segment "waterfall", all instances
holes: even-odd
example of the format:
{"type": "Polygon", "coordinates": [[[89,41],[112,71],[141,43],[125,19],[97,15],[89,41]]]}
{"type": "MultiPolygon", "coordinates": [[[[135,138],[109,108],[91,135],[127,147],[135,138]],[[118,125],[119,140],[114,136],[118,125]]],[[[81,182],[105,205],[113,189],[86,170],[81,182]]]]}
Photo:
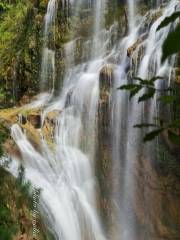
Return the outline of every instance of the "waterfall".
{"type": "Polygon", "coordinates": [[[54,46],[55,36],[55,25],[57,9],[57,0],[50,0],[48,4],[47,11],[44,22],[44,27],[43,42],[44,40],[42,54],[41,73],[41,77],[40,75],[41,81],[41,91],[48,91],[53,93],[54,89],[55,75],[55,51],[53,50],[54,46]]]}
{"type": "Polygon", "coordinates": [[[101,53],[102,39],[101,32],[103,28],[104,22],[104,14],[106,2],[105,0],[98,0],[100,1],[95,1],[94,8],[95,15],[94,20],[94,30],[93,45],[92,56],[98,57],[97,56],[101,53]]]}
{"type": "MultiPolygon", "coordinates": [[[[136,217],[133,208],[133,204],[137,195],[136,190],[137,179],[135,177],[138,166],[141,162],[142,157],[150,161],[150,156],[153,155],[153,149],[148,143],[147,147],[142,144],[142,135],[139,130],[133,129],[133,125],[143,122],[152,122],[157,113],[156,108],[155,100],[149,101],[149,112],[145,111],[146,105],[137,103],[137,97],[130,101],[128,99],[125,93],[117,93],[114,97],[113,127],[113,160],[114,164],[113,171],[114,179],[113,202],[117,213],[119,208],[117,216],[119,224],[119,230],[118,234],[121,236],[120,240],[139,239],[138,230],[136,227],[136,217]]],[[[134,62],[130,64],[136,64],[135,68],[137,69],[135,75],[145,79],[149,79],[154,76],[163,76],[168,83],[171,73],[173,62],[169,65],[167,61],[163,64],[161,64],[161,58],[162,52],[161,47],[170,30],[170,26],[158,32],[155,31],[164,18],[171,15],[174,11],[179,1],[171,1],[159,19],[154,22],[150,29],[147,39],[141,43],[133,53],[132,57],[134,61],[142,47],[145,52],[142,59],[140,59],[138,63],[134,62]]],[[[122,58],[116,73],[116,77],[115,88],[129,82],[129,78],[126,73],[127,63],[126,53],[122,54],[123,58],[122,58]]],[[[132,35],[132,31],[123,42],[121,42],[120,47],[122,51],[128,48],[127,42],[131,42],[132,35]]],[[[145,20],[139,23],[138,29],[142,29],[145,20]]],[[[158,81],[156,86],[161,88],[160,81],[158,81]]],[[[133,65],[131,65],[131,69],[133,69],[133,65]]]]}
{"type": "MultiPolygon", "coordinates": [[[[46,222],[56,239],[67,240],[105,240],[104,230],[101,224],[96,205],[96,182],[94,169],[94,165],[96,130],[96,122],[97,108],[99,93],[99,72],[103,63],[103,59],[98,59],[99,55],[96,54],[95,60],[91,62],[87,62],[76,66],[74,62],[74,55],[76,44],[72,41],[65,45],[65,50],[67,67],[63,86],[58,100],[52,102],[47,105],[42,115],[44,120],[48,112],[57,111],[60,113],[56,120],[53,141],[56,147],[54,151],[52,151],[42,136],[41,142],[41,153],[37,151],[17,124],[12,127],[12,136],[19,148],[21,152],[26,173],[26,178],[31,181],[34,187],[42,189],[40,197],[40,208],[46,222]]],[[[45,20],[45,47],[43,53],[42,75],[43,77],[42,82],[46,84],[54,82],[54,71],[50,70],[53,68],[55,51],[48,48],[49,40],[49,32],[54,25],[56,10],[56,1],[50,0],[45,20]]],[[[95,29],[93,38],[96,42],[100,32],[103,26],[97,22],[104,17],[100,14],[102,5],[98,7],[98,14],[95,14],[94,29],[95,29]]],[[[82,1],[74,2],[76,9],[78,13],[82,1]]],[[[96,0],[96,6],[100,3],[96,0]]],[[[49,88],[52,91],[51,85],[49,88]]]]}
{"type": "Polygon", "coordinates": [[[136,25],[136,11],[135,13],[136,9],[136,1],[134,0],[128,0],[128,12],[129,18],[128,16],[129,22],[129,32],[132,32],[134,29],[136,25]]]}
{"type": "MultiPolygon", "coordinates": [[[[42,123],[44,127],[47,114],[53,112],[58,113],[53,123],[54,129],[51,138],[54,146],[50,146],[43,135],[43,131],[39,130],[41,137],[39,150],[27,139],[26,132],[17,124],[12,126],[11,135],[20,150],[26,177],[35,188],[41,188],[40,203],[40,210],[46,224],[57,240],[139,240],[135,214],[133,208],[133,203],[136,197],[136,182],[134,170],[142,157],[148,154],[141,144],[141,133],[131,127],[145,119],[152,120],[155,112],[153,101],[149,103],[151,113],[145,113],[145,106],[141,104],[137,105],[137,96],[133,101],[129,101],[127,94],[117,90],[119,86],[133,81],[131,74],[127,69],[134,70],[139,77],[146,78],[160,74],[166,78],[170,75],[172,63],[161,64],[161,46],[170,30],[169,26],[156,33],[156,30],[161,21],[173,12],[178,1],[172,0],[162,12],[162,16],[157,19],[152,24],[148,33],[146,32],[147,20],[147,15],[140,19],[137,18],[136,9],[136,0],[128,0],[128,7],[129,29],[128,35],[119,40],[116,33],[118,29],[116,22],[107,30],[104,25],[105,21],[106,0],[97,0],[91,1],[87,0],[89,8],[94,10],[93,18],[92,35],[88,39],[82,40],[82,61],[76,63],[75,58],[77,42],[73,35],[72,39],[64,45],[66,69],[62,88],[58,96],[45,103],[38,99],[43,106],[42,123]],[[106,145],[110,152],[112,165],[111,169],[112,181],[110,192],[110,197],[113,217],[116,221],[112,236],[105,232],[100,216],[100,210],[97,206],[99,188],[96,174],[96,152],[98,145],[98,124],[99,108],[104,104],[100,101],[101,89],[100,74],[103,68],[111,66],[113,70],[113,79],[108,79],[111,83],[107,111],[110,129],[109,136],[110,147],[106,145]],[[142,33],[148,35],[132,53],[131,59],[127,55],[127,49],[140,38],[142,33]],[[143,47],[144,54],[138,61],[137,56],[143,47]]],[[[42,56],[41,77],[42,91],[49,91],[53,94],[55,77],[55,53],[54,46],[57,0],[49,0],[47,12],[45,17],[44,42],[42,56]]],[[[74,15],[78,15],[85,0],[69,1],[75,11],[74,15]]],[[[35,102],[27,107],[35,108],[39,102],[35,102]]],[[[18,163],[18,159],[13,159],[13,163],[18,163]]],[[[10,168],[14,174],[14,169],[10,168]]]]}

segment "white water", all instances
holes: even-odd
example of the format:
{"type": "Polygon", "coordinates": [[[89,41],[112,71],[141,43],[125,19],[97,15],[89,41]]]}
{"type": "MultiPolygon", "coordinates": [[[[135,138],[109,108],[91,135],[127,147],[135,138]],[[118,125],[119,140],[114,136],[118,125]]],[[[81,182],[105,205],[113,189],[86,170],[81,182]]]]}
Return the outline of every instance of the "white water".
{"type": "Polygon", "coordinates": [[[44,40],[42,54],[41,75],[40,74],[41,81],[41,91],[45,91],[49,90],[49,92],[53,93],[54,89],[55,75],[55,51],[52,49],[55,38],[55,25],[57,10],[57,0],[50,0],[48,4],[47,11],[44,22],[44,27],[43,42],[44,40]]]}
{"type": "Polygon", "coordinates": [[[129,0],[127,1],[128,3],[128,13],[129,17],[128,15],[129,23],[129,33],[131,33],[134,29],[136,25],[136,0],[129,0]]]}
{"type": "MultiPolygon", "coordinates": [[[[139,237],[136,232],[136,222],[133,207],[133,203],[136,197],[136,180],[135,176],[138,163],[142,155],[147,156],[150,152],[147,153],[142,144],[142,136],[139,130],[133,129],[133,125],[143,122],[153,122],[153,118],[156,117],[156,107],[155,100],[151,101],[148,108],[149,112],[145,112],[145,108],[144,104],[137,104],[137,97],[130,101],[129,101],[125,93],[117,93],[114,97],[114,102],[113,125],[114,129],[113,144],[113,156],[114,166],[113,170],[115,182],[114,183],[114,194],[113,203],[116,207],[117,212],[119,208],[119,213],[117,217],[119,224],[119,234],[121,240],[138,239],[139,237]]],[[[174,11],[178,1],[171,1],[167,8],[163,11],[163,15],[152,25],[147,38],[143,43],[138,46],[132,57],[135,59],[142,46],[145,50],[144,56],[135,67],[137,76],[138,76],[144,79],[149,79],[154,76],[163,76],[168,83],[171,73],[171,67],[174,65],[172,61],[170,66],[166,61],[162,66],[161,63],[161,58],[162,52],[161,47],[168,34],[170,27],[163,29],[159,32],[156,32],[157,27],[165,17],[171,15],[174,11]]],[[[126,72],[127,64],[127,57],[122,58],[116,74],[116,79],[115,88],[121,85],[129,82],[126,72]]],[[[136,30],[142,28],[144,18],[138,27],[133,29],[127,38],[121,42],[121,50],[125,52],[128,47],[127,43],[131,42],[135,35],[137,37],[136,30]]],[[[159,89],[160,85],[161,81],[157,81],[157,86],[159,89]]],[[[131,69],[133,69],[133,64],[131,61],[131,69]]],[[[125,56],[126,52],[121,55],[125,56]]],[[[146,160],[150,159],[150,155],[146,160]]]]}
{"type": "MultiPolygon", "coordinates": [[[[98,216],[98,212],[96,206],[96,182],[94,174],[95,131],[96,129],[96,117],[98,98],[99,94],[98,87],[99,72],[102,65],[102,60],[95,60],[78,66],[74,66],[74,51],[75,45],[73,42],[66,45],[66,58],[67,64],[66,75],[61,93],[59,99],[48,106],[45,110],[43,116],[45,117],[46,113],[50,111],[57,110],[61,112],[56,121],[54,140],[56,147],[54,153],[50,150],[46,142],[42,139],[41,147],[42,154],[36,151],[18,125],[12,126],[12,136],[19,147],[23,158],[23,164],[26,170],[26,178],[30,180],[35,187],[42,189],[40,201],[41,211],[56,239],[67,240],[104,240],[105,236],[98,216]]],[[[52,25],[53,20],[51,11],[56,11],[50,0],[46,17],[46,21],[51,22],[46,26],[52,25]]],[[[54,51],[53,55],[49,55],[50,63],[44,54],[45,59],[42,67],[44,72],[52,66],[51,62],[54,58],[54,51]]],[[[94,39],[100,30],[95,27],[94,39]]],[[[98,10],[99,18],[103,18],[98,10]]],[[[93,25],[97,25],[96,18],[93,25]]],[[[53,50],[51,50],[45,48],[48,52],[53,50]]],[[[93,49],[91,55],[94,56],[93,49]]],[[[45,33],[48,33],[47,27],[45,33]]],[[[80,0],[77,4],[81,4],[80,0]]],[[[77,5],[77,12],[79,7],[77,5]]]]}
{"type": "MultiPolygon", "coordinates": [[[[135,1],[129,1],[129,34],[115,45],[111,46],[111,38],[116,28],[116,23],[108,31],[103,29],[106,0],[95,0],[94,29],[88,61],[75,66],[74,58],[76,42],[72,40],[65,47],[67,67],[63,86],[59,98],[45,106],[43,117],[49,112],[56,110],[61,112],[56,121],[55,133],[53,137],[56,148],[53,152],[42,137],[40,154],[27,139],[18,124],[12,127],[12,136],[21,151],[27,179],[31,181],[34,186],[42,189],[40,200],[41,211],[49,226],[58,240],[100,240],[109,239],[104,232],[96,205],[96,194],[97,190],[94,165],[97,130],[97,113],[99,94],[99,73],[101,69],[112,57],[117,64],[115,73],[112,109],[110,113],[112,117],[112,145],[113,177],[112,202],[116,209],[116,221],[118,226],[117,231],[111,238],[121,240],[137,240],[134,213],[132,207],[135,191],[133,172],[134,166],[139,157],[140,135],[137,131],[133,130],[132,126],[140,121],[144,117],[143,105],[139,106],[135,101],[129,102],[126,94],[115,89],[128,81],[126,70],[128,66],[127,48],[133,44],[138,37],[138,30],[143,26],[145,18],[136,26],[136,14],[135,1]]],[[[145,48],[145,54],[140,63],[136,68],[139,76],[146,77],[157,75],[170,76],[170,68],[166,62],[162,67],[160,63],[162,43],[168,34],[169,27],[156,34],[156,28],[164,17],[169,15],[173,12],[177,1],[172,1],[165,10],[162,17],[157,20],[151,27],[148,38],[142,44],[145,48]]],[[[46,83],[48,73],[51,78],[50,83],[54,82],[54,58],[55,52],[47,47],[48,39],[45,43],[44,61],[42,65],[42,76],[46,83]]],[[[49,27],[54,25],[56,12],[55,1],[50,0],[45,20],[45,36],[47,36],[49,27]]],[[[78,0],[76,7],[78,13],[82,1],[78,0]]],[[[152,109],[149,119],[153,117],[154,109],[152,109]]],[[[133,54],[135,58],[140,47],[133,54]]]]}

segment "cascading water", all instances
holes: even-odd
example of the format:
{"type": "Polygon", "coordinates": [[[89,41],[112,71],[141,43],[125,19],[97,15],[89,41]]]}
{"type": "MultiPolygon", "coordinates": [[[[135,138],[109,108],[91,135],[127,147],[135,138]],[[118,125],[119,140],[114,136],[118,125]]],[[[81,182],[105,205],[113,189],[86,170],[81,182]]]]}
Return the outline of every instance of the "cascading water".
{"type": "Polygon", "coordinates": [[[129,33],[130,33],[134,30],[136,22],[135,17],[136,19],[136,12],[135,14],[136,8],[135,10],[136,5],[135,0],[128,0],[128,11],[129,19],[128,17],[129,21],[129,33]]]}
{"type": "MultiPolygon", "coordinates": [[[[26,176],[36,188],[42,189],[40,200],[40,204],[41,210],[49,227],[57,239],[72,240],[89,239],[104,240],[105,238],[98,216],[96,206],[96,194],[95,196],[96,182],[94,177],[93,162],[94,158],[95,144],[96,117],[98,98],[98,86],[99,72],[102,64],[102,60],[96,60],[77,66],[74,65],[73,55],[75,44],[70,43],[66,46],[67,62],[69,67],[66,71],[66,75],[60,98],[56,101],[50,104],[44,112],[44,116],[50,111],[57,111],[61,112],[56,121],[54,140],[56,147],[55,153],[51,151],[46,142],[42,138],[41,147],[41,153],[37,152],[28,140],[18,125],[12,126],[12,136],[21,151],[23,162],[26,172],[26,176]]],[[[48,40],[49,28],[53,26],[56,9],[56,1],[50,1],[45,19],[45,52],[53,51],[47,48],[48,40]]],[[[52,67],[52,62],[54,62],[54,51],[52,56],[48,54],[48,57],[43,53],[44,60],[42,65],[43,81],[47,81],[46,70],[52,67]]],[[[100,9],[98,9],[98,19],[95,18],[94,25],[98,25],[99,18],[102,18],[100,9]]],[[[95,27],[94,38],[95,39],[101,29],[95,27]]],[[[52,70],[50,77],[55,73],[52,70]]]]}
{"type": "MultiPolygon", "coordinates": [[[[160,18],[153,23],[147,37],[132,54],[131,59],[135,59],[142,47],[145,53],[141,60],[134,66],[127,55],[127,50],[139,37],[145,27],[146,17],[139,21],[136,12],[136,1],[128,1],[129,11],[129,34],[122,39],[112,44],[112,37],[117,30],[116,23],[107,31],[104,27],[104,17],[106,6],[106,0],[97,0],[87,4],[94,9],[93,36],[83,42],[84,51],[89,51],[81,54],[87,60],[79,64],[75,64],[75,55],[77,39],[73,39],[65,45],[65,53],[66,71],[63,86],[59,97],[44,106],[43,117],[43,124],[48,113],[54,111],[59,113],[56,119],[54,133],[52,137],[55,146],[53,152],[42,135],[40,152],[36,150],[28,140],[25,134],[17,124],[12,127],[12,137],[20,149],[26,173],[26,178],[32,182],[33,186],[42,189],[40,197],[40,208],[46,222],[56,239],[63,240],[103,240],[107,239],[118,240],[138,240],[135,215],[133,209],[133,202],[136,194],[135,185],[134,170],[141,154],[145,150],[140,149],[140,133],[132,129],[133,124],[140,123],[144,116],[144,105],[137,106],[136,99],[130,103],[126,94],[116,90],[120,85],[125,84],[132,80],[127,72],[127,68],[135,69],[136,74],[142,78],[146,78],[156,75],[168,76],[171,70],[167,62],[163,65],[160,64],[161,52],[161,46],[170,29],[166,28],[156,34],[156,30],[162,19],[169,15],[173,12],[178,1],[172,1],[167,7],[160,18]],[[114,79],[111,100],[108,104],[112,107],[109,111],[111,121],[110,125],[112,137],[112,191],[111,196],[113,212],[117,227],[111,236],[106,237],[99,217],[96,205],[96,195],[97,185],[95,175],[95,158],[97,139],[97,120],[100,91],[99,86],[99,73],[104,66],[113,62],[114,66],[114,79]]],[[[44,43],[41,77],[43,86],[48,85],[48,90],[53,91],[55,76],[55,52],[52,47],[52,41],[55,36],[54,28],[57,8],[57,0],[50,0],[45,20],[44,43]]],[[[77,15],[84,1],[71,1],[77,15]]],[[[153,118],[154,109],[152,108],[149,118],[153,118]]]]}
{"type": "Polygon", "coordinates": [[[48,91],[53,93],[54,89],[55,73],[55,51],[53,50],[54,46],[55,34],[55,25],[57,9],[57,0],[50,0],[48,4],[47,12],[45,17],[44,24],[44,31],[43,38],[44,43],[43,44],[42,56],[41,73],[41,90],[44,91],[48,91]]]}
{"type": "Polygon", "coordinates": [[[105,2],[105,0],[98,0],[100,1],[95,1],[94,8],[95,16],[94,29],[93,46],[92,56],[94,57],[98,57],[101,53],[102,39],[101,32],[103,28],[104,24],[103,22],[104,20],[105,2]]]}
{"type": "MultiPolygon", "coordinates": [[[[136,218],[133,206],[137,194],[136,191],[136,176],[139,163],[140,164],[142,156],[148,160],[151,153],[152,155],[152,148],[148,145],[148,149],[151,150],[147,152],[147,147],[142,146],[142,135],[140,131],[133,129],[133,125],[143,122],[152,122],[156,114],[155,104],[151,104],[154,102],[149,102],[149,114],[146,110],[144,104],[138,104],[136,96],[130,103],[124,93],[115,93],[117,94],[114,99],[113,127],[114,131],[113,138],[113,155],[114,167],[113,173],[116,180],[114,183],[114,196],[113,200],[116,199],[113,203],[119,210],[118,218],[117,222],[119,222],[119,234],[121,240],[138,239],[140,238],[140,234],[136,225],[136,218]]],[[[170,27],[164,29],[157,33],[156,30],[164,18],[172,14],[176,8],[178,1],[172,1],[164,11],[162,15],[151,27],[146,40],[141,43],[132,54],[131,58],[132,60],[130,69],[135,68],[134,76],[140,77],[144,79],[149,79],[154,76],[162,76],[168,81],[171,71],[172,61],[169,66],[167,62],[161,65],[161,58],[162,52],[161,47],[168,34],[170,27]],[[137,62],[135,60],[142,49],[144,50],[144,57],[137,62]]],[[[121,61],[116,73],[116,77],[115,88],[132,81],[126,74],[127,62],[126,51],[122,55],[121,61]]],[[[132,29],[128,37],[120,43],[120,48],[122,52],[128,48],[127,42],[131,42],[131,38],[134,38],[135,34],[132,33],[144,28],[143,26],[145,19],[144,19],[137,28],[132,29]]],[[[157,86],[161,88],[160,83],[157,81],[157,86]]],[[[150,235],[148,239],[152,239],[150,235]]],[[[130,8],[134,9],[131,5],[130,8]]],[[[138,39],[140,36],[136,36],[138,39]]]]}

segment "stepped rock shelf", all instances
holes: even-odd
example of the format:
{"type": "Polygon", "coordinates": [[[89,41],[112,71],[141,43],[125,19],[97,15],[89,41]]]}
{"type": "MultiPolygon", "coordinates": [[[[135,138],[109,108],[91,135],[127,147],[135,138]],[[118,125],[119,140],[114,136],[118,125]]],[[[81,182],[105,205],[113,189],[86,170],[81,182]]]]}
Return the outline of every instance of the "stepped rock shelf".
{"type": "MultiPolygon", "coordinates": [[[[162,1],[128,0],[4,0],[0,4],[0,210],[0,240],[180,240],[180,167],[179,156],[180,150],[178,142],[179,134],[179,96],[180,54],[171,54],[164,58],[166,42],[171,37],[175,38],[179,25],[180,0],[162,1]],[[158,31],[160,25],[164,26],[158,31]]],[[[170,51],[174,51],[175,44],[170,44],[170,51]]]]}
{"type": "MultiPolygon", "coordinates": [[[[0,122],[9,129],[10,129],[13,124],[18,124],[25,133],[26,131],[26,135],[29,140],[36,149],[40,151],[41,140],[43,137],[48,144],[53,149],[54,145],[53,138],[54,134],[53,133],[55,130],[56,118],[59,114],[58,110],[53,110],[52,112],[48,112],[46,116],[44,116],[44,121],[42,126],[42,108],[33,109],[27,109],[23,107],[19,108],[13,109],[9,109],[0,111],[0,122]]],[[[8,139],[4,144],[5,151],[9,153],[11,155],[15,155],[13,154],[20,156],[20,153],[17,146],[15,144],[12,139],[8,139]]]]}

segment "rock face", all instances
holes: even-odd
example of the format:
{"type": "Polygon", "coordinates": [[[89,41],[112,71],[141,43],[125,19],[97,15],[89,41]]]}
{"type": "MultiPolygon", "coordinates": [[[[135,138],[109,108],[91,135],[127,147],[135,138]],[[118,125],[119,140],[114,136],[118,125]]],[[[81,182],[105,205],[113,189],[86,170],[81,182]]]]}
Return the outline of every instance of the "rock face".
{"type": "Polygon", "coordinates": [[[180,87],[180,66],[179,68],[180,64],[180,54],[178,54],[176,58],[175,68],[173,70],[173,74],[175,78],[175,83],[179,85],[177,86],[180,87]]]}
{"type": "MultiPolygon", "coordinates": [[[[26,131],[26,135],[29,140],[36,150],[41,151],[41,144],[42,136],[43,136],[50,148],[54,147],[54,140],[53,138],[54,134],[54,130],[56,126],[56,120],[60,113],[57,109],[57,111],[48,112],[44,119],[43,124],[42,122],[42,113],[43,109],[40,108],[36,109],[30,109],[26,110],[22,108],[16,108],[14,109],[1,110],[0,113],[0,123],[4,124],[8,129],[14,124],[19,124],[23,131],[26,131]]],[[[5,152],[7,152],[11,155],[18,157],[21,159],[21,153],[20,153],[18,148],[14,142],[11,138],[8,138],[3,144],[5,152]]]]}
{"type": "Polygon", "coordinates": [[[145,39],[146,35],[144,35],[138,39],[134,44],[127,49],[127,56],[130,57],[133,55],[134,51],[138,48],[141,43],[143,43],[144,39],[145,39]]]}
{"type": "Polygon", "coordinates": [[[136,189],[135,190],[135,198],[133,204],[135,213],[140,230],[139,235],[141,240],[145,238],[149,240],[154,239],[178,239],[180,230],[180,207],[179,203],[180,199],[180,194],[179,179],[174,176],[175,175],[170,174],[167,176],[163,176],[162,171],[158,174],[156,170],[151,163],[153,161],[150,159],[146,159],[142,157],[141,162],[136,164],[136,166],[134,169],[134,176],[136,189]]]}
{"type": "Polygon", "coordinates": [[[106,65],[101,69],[100,74],[100,78],[99,76],[100,82],[100,91],[101,91],[100,93],[105,90],[105,91],[109,91],[112,87],[113,77],[114,66],[109,64],[106,65]]]}
{"type": "MultiPolygon", "coordinates": [[[[148,155],[142,154],[139,159],[137,159],[133,167],[133,173],[132,171],[135,188],[133,196],[132,207],[134,212],[134,216],[137,228],[137,240],[143,240],[145,239],[150,240],[179,239],[180,229],[180,189],[179,185],[180,181],[180,176],[178,173],[180,169],[179,160],[179,147],[169,142],[165,131],[162,137],[161,143],[158,147],[159,154],[157,154],[156,150],[152,148],[148,155]]],[[[130,76],[137,76],[137,70],[142,58],[144,55],[144,49],[143,42],[147,35],[142,36],[144,37],[138,39],[133,45],[128,48],[127,53],[130,61],[129,74],[130,76]]],[[[177,56],[177,62],[172,75],[172,84],[176,84],[176,88],[179,88],[179,61],[177,56]]],[[[173,109],[174,114],[176,119],[179,119],[179,112],[173,109]]],[[[145,145],[142,144],[141,149],[145,149],[145,145]]],[[[162,119],[166,119],[164,115],[162,119]]],[[[166,109],[163,110],[167,113],[166,109]]]]}
{"type": "Polygon", "coordinates": [[[111,120],[111,113],[110,115],[111,107],[111,93],[113,84],[114,74],[113,75],[114,70],[114,66],[110,65],[106,65],[101,69],[99,77],[100,87],[100,91],[98,111],[98,141],[97,152],[96,156],[97,156],[96,162],[97,166],[97,175],[100,183],[101,189],[100,189],[102,197],[100,201],[100,205],[103,215],[104,219],[109,218],[110,214],[110,203],[109,201],[110,193],[109,191],[111,187],[110,185],[111,179],[111,163],[110,159],[112,159],[111,154],[111,128],[110,124],[111,120]]]}
{"type": "Polygon", "coordinates": [[[41,127],[41,115],[37,114],[29,114],[27,118],[27,119],[35,129],[40,129],[41,127]]]}
{"type": "MultiPolygon", "coordinates": [[[[18,33],[13,32],[13,22],[8,23],[8,19],[4,18],[0,20],[0,25],[6,23],[7,25],[14,34],[6,43],[6,47],[0,43],[0,85],[2,83],[4,89],[6,102],[8,106],[18,99],[22,99],[20,106],[30,101],[30,96],[34,95],[38,89],[39,83],[39,77],[41,54],[43,21],[48,1],[46,0],[27,0],[25,6],[19,5],[14,1],[11,12],[7,12],[12,18],[18,21],[20,27],[18,33]],[[9,48],[8,52],[1,50],[9,48]],[[11,51],[17,48],[17,51],[11,51]]],[[[179,177],[178,173],[168,172],[163,173],[163,169],[167,162],[159,162],[158,169],[152,158],[142,155],[133,168],[135,190],[133,202],[133,209],[139,231],[137,233],[137,240],[163,240],[167,239],[171,240],[175,240],[179,239],[180,227],[180,200],[179,177]]],[[[111,174],[112,162],[111,119],[112,97],[111,93],[113,84],[114,74],[114,65],[107,64],[101,70],[99,74],[100,90],[98,109],[98,123],[97,144],[96,174],[100,183],[100,189],[101,195],[100,202],[105,224],[111,213],[110,193],[112,178],[111,174]]],[[[34,147],[41,152],[40,144],[41,146],[42,135],[50,148],[54,150],[54,130],[60,113],[58,110],[47,113],[42,125],[42,117],[41,113],[44,109],[30,109],[27,111],[22,108],[16,108],[0,111],[0,120],[9,128],[13,123],[18,123],[27,136],[34,147]]],[[[62,44],[68,41],[68,28],[70,28],[67,17],[61,10],[61,1],[59,1],[55,43],[52,44],[56,51],[56,76],[62,77],[65,66],[63,49],[62,44]]],[[[81,61],[80,57],[82,54],[82,43],[86,38],[89,33],[89,28],[92,24],[93,19],[85,10],[82,14],[82,24],[77,24],[79,38],[76,40],[75,61],[77,64],[81,61]]],[[[131,61],[131,66],[130,71],[136,76],[136,69],[144,53],[143,41],[146,39],[146,33],[127,49],[127,54],[131,61]]],[[[18,232],[17,239],[24,240],[32,237],[27,234],[29,221],[26,210],[26,206],[22,205],[22,210],[19,217],[23,230],[18,232]]],[[[11,138],[7,138],[4,144],[5,151],[12,155],[21,159],[21,153],[11,138]]],[[[161,11],[146,15],[147,19],[144,25],[140,31],[147,30],[157,18],[161,15],[161,11]]],[[[179,65],[174,69],[176,83],[178,86],[180,82],[179,65]]],[[[71,102],[72,90],[67,95],[66,108],[71,102]]],[[[14,180],[8,184],[0,193],[12,188],[14,180]]],[[[109,16],[109,26],[114,20],[114,9],[109,16]]],[[[14,202],[10,200],[12,212],[16,211],[14,202]]],[[[0,33],[0,40],[6,39],[5,32],[0,33]]],[[[172,162],[175,166],[169,165],[168,169],[177,168],[179,165],[172,162]]],[[[60,87],[56,81],[56,88],[60,87]]],[[[0,103],[4,104],[0,96],[0,103]]],[[[123,27],[125,20],[120,24],[123,27]]],[[[116,12],[115,18],[119,18],[116,12]]],[[[164,157],[164,151],[160,154],[164,157]]],[[[17,193],[13,192],[12,197],[17,193]]]]}
{"type": "MultiPolygon", "coordinates": [[[[12,106],[24,96],[31,97],[38,93],[40,84],[39,84],[41,68],[41,61],[43,41],[43,37],[44,17],[46,13],[48,1],[44,0],[33,1],[29,0],[25,1],[10,1],[4,0],[3,3],[6,7],[3,11],[0,20],[0,92],[0,99],[1,107],[7,107],[12,106]]],[[[56,24],[56,38],[53,44],[53,50],[55,47],[57,53],[55,62],[57,74],[58,77],[63,74],[64,65],[63,58],[64,58],[63,51],[63,45],[68,39],[68,23],[65,16],[63,14],[61,0],[57,0],[58,6],[58,14],[56,24]]]]}

